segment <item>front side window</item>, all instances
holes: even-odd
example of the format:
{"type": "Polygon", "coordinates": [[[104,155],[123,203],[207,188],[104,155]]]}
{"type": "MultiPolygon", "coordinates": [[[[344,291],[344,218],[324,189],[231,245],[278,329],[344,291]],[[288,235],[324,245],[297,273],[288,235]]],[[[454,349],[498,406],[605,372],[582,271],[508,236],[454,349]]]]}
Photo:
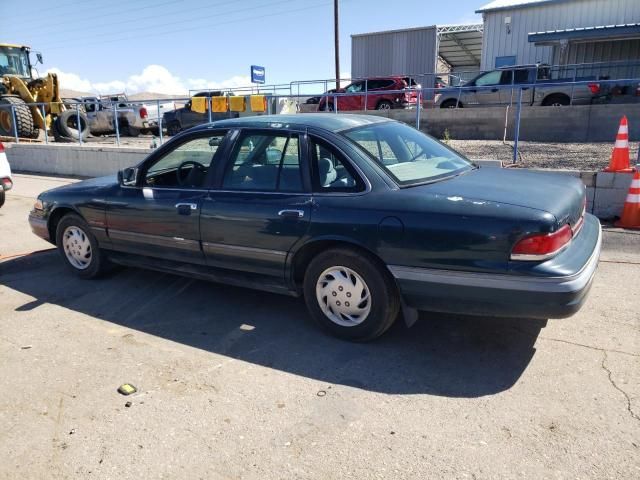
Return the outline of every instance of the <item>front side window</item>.
{"type": "Polygon", "coordinates": [[[241,137],[236,145],[223,179],[223,189],[271,192],[303,192],[300,164],[299,140],[297,135],[277,134],[246,134],[241,137]]]}
{"type": "Polygon", "coordinates": [[[364,87],[364,82],[357,82],[350,85],[345,88],[345,92],[349,93],[353,93],[362,92],[364,87]]]}
{"type": "Polygon", "coordinates": [[[144,178],[144,185],[154,187],[189,188],[199,188],[203,187],[214,156],[222,142],[225,134],[221,133],[190,140],[180,145],[157,160],[147,168],[144,178]]]}
{"type": "Polygon", "coordinates": [[[477,78],[475,82],[475,86],[485,86],[496,85],[500,84],[502,76],[502,70],[496,70],[487,73],[477,78]]]}
{"type": "Polygon", "coordinates": [[[463,173],[473,168],[471,164],[458,154],[436,140],[409,126],[398,122],[387,122],[372,126],[361,127],[347,131],[343,134],[354,142],[382,167],[400,186],[407,186],[436,180],[463,173]]]}

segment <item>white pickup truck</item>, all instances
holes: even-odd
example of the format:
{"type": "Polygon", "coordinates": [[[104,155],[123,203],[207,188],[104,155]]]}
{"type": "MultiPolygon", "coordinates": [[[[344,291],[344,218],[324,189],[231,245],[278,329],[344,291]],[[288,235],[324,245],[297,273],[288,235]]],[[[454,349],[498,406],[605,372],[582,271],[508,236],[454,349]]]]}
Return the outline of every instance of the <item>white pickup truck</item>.
{"type": "Polygon", "coordinates": [[[5,202],[5,191],[10,190],[13,186],[11,171],[2,142],[0,142],[0,208],[5,202]]]}
{"type": "MultiPolygon", "coordinates": [[[[174,111],[183,105],[178,105],[173,101],[161,101],[157,102],[149,101],[151,102],[146,102],[142,105],[146,110],[148,115],[147,118],[148,128],[149,132],[155,135],[159,135],[159,124],[165,113],[174,111]]],[[[166,125],[163,125],[163,129],[166,129],[166,125]]]]}

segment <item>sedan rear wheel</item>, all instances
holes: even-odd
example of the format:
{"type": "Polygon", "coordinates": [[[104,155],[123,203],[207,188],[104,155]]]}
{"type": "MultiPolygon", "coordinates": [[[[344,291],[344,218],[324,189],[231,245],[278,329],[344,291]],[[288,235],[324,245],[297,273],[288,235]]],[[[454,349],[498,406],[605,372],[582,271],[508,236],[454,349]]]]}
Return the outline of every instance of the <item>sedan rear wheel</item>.
{"type": "Polygon", "coordinates": [[[60,221],[57,226],[56,233],[56,244],[59,252],[68,268],[80,277],[88,279],[98,277],[105,269],[107,260],[99,247],[95,236],[92,234],[88,225],[81,217],[75,214],[67,214],[60,221]]]}
{"type": "Polygon", "coordinates": [[[304,280],[304,295],[307,306],[313,318],[323,327],[338,337],[355,341],[364,341],[374,339],[386,331],[393,323],[398,315],[400,307],[399,295],[390,274],[369,255],[354,250],[341,248],[325,251],[313,259],[306,270],[304,280]]]}

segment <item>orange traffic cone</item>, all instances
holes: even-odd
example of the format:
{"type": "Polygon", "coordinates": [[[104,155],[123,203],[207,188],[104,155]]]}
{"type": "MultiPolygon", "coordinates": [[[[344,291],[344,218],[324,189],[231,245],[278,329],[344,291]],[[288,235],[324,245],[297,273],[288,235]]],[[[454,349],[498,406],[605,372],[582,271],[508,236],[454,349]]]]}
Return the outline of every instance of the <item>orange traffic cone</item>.
{"type": "Polygon", "coordinates": [[[621,218],[615,225],[619,227],[630,229],[640,229],[640,170],[637,169],[632,180],[629,191],[624,206],[621,218]]]}
{"type": "Polygon", "coordinates": [[[621,120],[614,147],[611,157],[609,166],[603,170],[606,172],[631,172],[634,170],[630,166],[629,141],[628,126],[627,117],[623,116],[621,120]]]}

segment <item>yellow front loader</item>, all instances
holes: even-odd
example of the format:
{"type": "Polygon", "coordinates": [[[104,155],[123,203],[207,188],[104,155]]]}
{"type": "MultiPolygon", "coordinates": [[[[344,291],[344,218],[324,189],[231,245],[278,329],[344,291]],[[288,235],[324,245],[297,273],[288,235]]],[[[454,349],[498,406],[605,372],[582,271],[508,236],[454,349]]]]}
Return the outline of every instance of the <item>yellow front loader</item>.
{"type": "MultiPolygon", "coordinates": [[[[60,98],[58,77],[52,72],[41,78],[34,78],[29,47],[0,43],[0,136],[31,138],[37,138],[41,129],[51,129],[56,138],[76,136],[69,132],[78,132],[77,126],[78,120],[74,115],[63,115],[66,109],[60,98]],[[55,125],[56,118],[60,124],[60,120],[64,120],[64,125],[55,125]],[[28,105],[27,104],[38,103],[45,104],[38,106],[28,105]]],[[[86,116],[82,114],[80,131],[84,134],[88,132],[86,116]]],[[[42,56],[38,52],[36,63],[42,63],[42,56]]]]}

